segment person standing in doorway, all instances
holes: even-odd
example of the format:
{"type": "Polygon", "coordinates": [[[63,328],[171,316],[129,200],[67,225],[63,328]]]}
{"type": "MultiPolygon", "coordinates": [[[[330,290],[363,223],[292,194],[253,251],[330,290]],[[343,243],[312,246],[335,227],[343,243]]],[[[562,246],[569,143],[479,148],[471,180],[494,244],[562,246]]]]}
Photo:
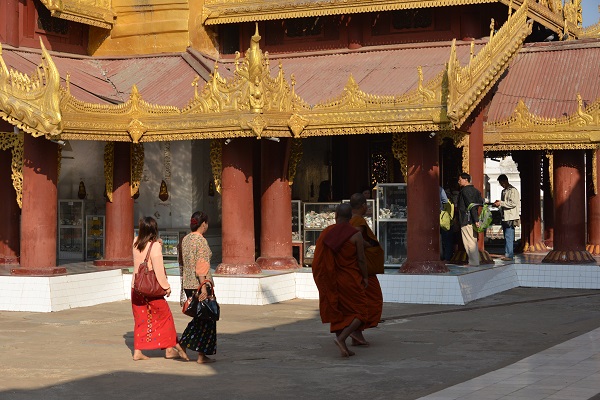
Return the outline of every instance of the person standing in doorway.
{"type": "Polygon", "coordinates": [[[515,226],[516,227],[520,225],[520,195],[517,189],[509,183],[508,178],[504,173],[498,176],[498,183],[502,186],[501,199],[494,202],[494,206],[499,207],[502,218],[502,225],[505,242],[505,255],[500,259],[503,261],[512,261],[514,257],[515,226]]]}
{"type": "Polygon", "coordinates": [[[478,231],[474,228],[479,226],[478,213],[477,215],[478,206],[469,207],[470,204],[483,204],[483,200],[480,191],[473,186],[471,182],[471,176],[467,173],[461,173],[458,178],[458,182],[460,189],[458,201],[459,221],[461,228],[461,234],[465,250],[468,256],[468,266],[480,266],[479,253],[477,244],[478,236],[478,231]]]}

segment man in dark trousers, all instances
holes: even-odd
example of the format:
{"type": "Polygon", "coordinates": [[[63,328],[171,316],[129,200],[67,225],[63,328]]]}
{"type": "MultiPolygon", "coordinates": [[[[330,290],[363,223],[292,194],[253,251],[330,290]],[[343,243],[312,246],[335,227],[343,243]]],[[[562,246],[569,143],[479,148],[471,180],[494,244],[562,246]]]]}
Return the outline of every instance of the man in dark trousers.
{"type": "Polygon", "coordinates": [[[470,204],[483,205],[482,193],[471,184],[471,176],[467,173],[461,173],[458,179],[458,183],[461,188],[458,199],[459,221],[461,228],[461,234],[463,242],[468,258],[468,266],[480,266],[479,252],[477,244],[478,233],[475,227],[479,227],[478,212],[478,206],[473,206],[469,209],[470,204]]]}

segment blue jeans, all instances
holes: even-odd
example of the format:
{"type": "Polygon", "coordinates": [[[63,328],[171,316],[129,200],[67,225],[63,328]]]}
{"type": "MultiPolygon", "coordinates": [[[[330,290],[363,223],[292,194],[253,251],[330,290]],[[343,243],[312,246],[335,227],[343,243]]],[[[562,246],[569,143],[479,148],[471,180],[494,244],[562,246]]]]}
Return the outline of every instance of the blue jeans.
{"type": "Polygon", "coordinates": [[[514,247],[515,233],[515,229],[514,225],[509,226],[506,221],[502,221],[502,225],[505,241],[505,257],[514,258],[514,247]]]}

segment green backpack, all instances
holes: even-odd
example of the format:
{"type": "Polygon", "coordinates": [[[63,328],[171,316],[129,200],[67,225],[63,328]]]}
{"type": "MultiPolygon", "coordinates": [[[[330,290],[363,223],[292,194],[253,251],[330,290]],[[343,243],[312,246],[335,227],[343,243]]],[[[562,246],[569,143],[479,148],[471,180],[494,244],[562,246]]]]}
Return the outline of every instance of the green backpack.
{"type": "Polygon", "coordinates": [[[479,232],[485,231],[492,223],[493,218],[491,210],[489,208],[489,204],[484,204],[470,203],[467,209],[468,213],[474,207],[482,206],[482,210],[479,214],[478,220],[480,224],[478,228],[474,223],[474,228],[479,232]]]}
{"type": "Polygon", "coordinates": [[[440,213],[440,228],[445,231],[449,231],[451,229],[452,221],[454,217],[454,205],[449,199],[448,202],[442,204],[442,209],[440,213]]]}

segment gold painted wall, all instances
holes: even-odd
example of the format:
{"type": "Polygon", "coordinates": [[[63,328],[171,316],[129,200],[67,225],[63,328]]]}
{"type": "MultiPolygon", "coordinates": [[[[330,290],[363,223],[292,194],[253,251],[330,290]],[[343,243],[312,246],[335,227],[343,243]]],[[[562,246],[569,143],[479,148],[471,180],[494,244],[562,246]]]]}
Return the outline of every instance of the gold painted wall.
{"type": "Polygon", "coordinates": [[[212,42],[200,24],[199,18],[203,4],[203,0],[112,0],[112,9],[116,15],[116,20],[112,31],[90,26],[89,54],[94,56],[151,54],[173,52],[183,52],[192,42],[197,49],[207,51],[202,46],[208,46],[209,53],[214,53],[212,42]],[[190,35],[196,39],[190,41],[190,35]]]}

